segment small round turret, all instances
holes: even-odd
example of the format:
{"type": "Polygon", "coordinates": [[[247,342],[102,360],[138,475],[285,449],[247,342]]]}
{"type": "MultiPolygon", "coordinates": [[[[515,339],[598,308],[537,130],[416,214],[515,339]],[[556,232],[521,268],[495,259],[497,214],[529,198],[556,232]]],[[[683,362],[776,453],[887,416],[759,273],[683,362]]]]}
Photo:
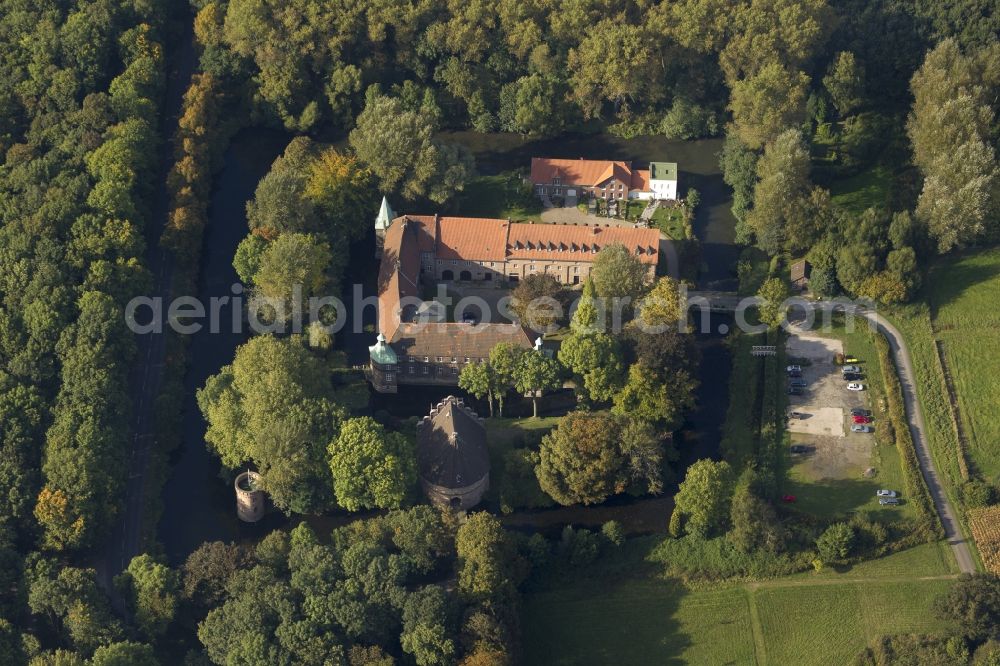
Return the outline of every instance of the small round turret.
{"type": "Polygon", "coordinates": [[[258,473],[249,470],[237,476],[234,483],[238,518],[245,522],[256,522],[263,517],[265,509],[265,498],[264,493],[259,487],[260,477],[258,473]]]}

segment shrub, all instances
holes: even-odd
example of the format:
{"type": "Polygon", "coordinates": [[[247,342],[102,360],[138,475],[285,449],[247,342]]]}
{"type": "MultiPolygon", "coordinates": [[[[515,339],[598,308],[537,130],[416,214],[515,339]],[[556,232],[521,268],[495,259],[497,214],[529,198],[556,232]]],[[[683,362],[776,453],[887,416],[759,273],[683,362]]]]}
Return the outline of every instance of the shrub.
{"type": "Polygon", "coordinates": [[[856,537],[854,528],[846,523],[834,523],[815,541],[820,557],[825,561],[845,560],[850,554],[856,537]]]}
{"type": "Polygon", "coordinates": [[[617,521],[612,520],[604,523],[602,527],[602,534],[607,540],[616,546],[622,545],[625,537],[623,528],[621,526],[617,521]]]}
{"type": "Polygon", "coordinates": [[[571,526],[567,525],[563,530],[558,550],[561,561],[564,565],[574,568],[581,568],[593,564],[600,552],[600,543],[596,534],[586,529],[575,529],[571,526]]]}
{"type": "Polygon", "coordinates": [[[965,483],[962,487],[962,497],[966,506],[970,508],[981,508],[992,505],[995,500],[995,490],[992,486],[981,480],[973,479],[965,483]]]}

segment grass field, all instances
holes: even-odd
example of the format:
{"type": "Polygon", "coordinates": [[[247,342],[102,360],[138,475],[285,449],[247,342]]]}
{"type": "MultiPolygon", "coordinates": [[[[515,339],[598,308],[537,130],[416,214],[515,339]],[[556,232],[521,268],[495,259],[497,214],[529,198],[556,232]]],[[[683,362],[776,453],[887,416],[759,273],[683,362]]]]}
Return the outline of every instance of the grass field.
{"type": "Polygon", "coordinates": [[[830,187],[831,199],[838,206],[852,213],[860,213],[870,207],[886,206],[892,179],[889,169],[883,166],[875,166],[852,177],[833,181],[830,187]]]}
{"type": "Polygon", "coordinates": [[[1000,386],[996,381],[1000,368],[1000,313],[997,308],[1000,298],[1000,249],[990,249],[942,259],[930,270],[922,296],[924,302],[894,310],[890,316],[908,342],[917,376],[918,390],[936,461],[948,480],[952,491],[961,481],[958,460],[958,444],[950,418],[950,407],[933,345],[936,338],[942,342],[947,366],[952,375],[958,397],[959,415],[968,439],[970,463],[986,478],[995,484],[1000,483],[1000,421],[995,416],[996,405],[1000,404],[1000,386]]]}
{"type": "Polygon", "coordinates": [[[543,209],[541,202],[522,181],[520,176],[513,172],[506,172],[498,175],[477,177],[467,183],[457,199],[458,214],[471,217],[483,217],[519,220],[541,221],[541,213],[543,209]]]}
{"type": "Polygon", "coordinates": [[[531,468],[508,460],[514,449],[520,449],[535,443],[546,433],[558,424],[560,417],[519,418],[491,417],[486,420],[491,471],[491,483],[486,495],[486,501],[498,504],[505,513],[518,508],[527,507],[549,506],[554,503],[541,490],[531,468]]]}
{"type": "Polygon", "coordinates": [[[612,582],[582,581],[571,586],[526,596],[522,619],[526,664],[846,664],[873,639],[885,634],[937,632],[947,628],[931,613],[931,602],[950,585],[954,567],[946,547],[930,543],[840,572],[830,570],[819,574],[801,574],[764,582],[691,589],[678,582],[647,577],[612,582]]]}
{"type": "Polygon", "coordinates": [[[997,381],[1000,367],[1000,248],[942,261],[934,266],[927,279],[927,296],[935,334],[942,343],[948,369],[952,375],[958,399],[959,411],[969,444],[969,453],[973,463],[985,477],[995,482],[1000,481],[1000,419],[996,419],[996,409],[1000,402],[1000,385],[997,381]]]}

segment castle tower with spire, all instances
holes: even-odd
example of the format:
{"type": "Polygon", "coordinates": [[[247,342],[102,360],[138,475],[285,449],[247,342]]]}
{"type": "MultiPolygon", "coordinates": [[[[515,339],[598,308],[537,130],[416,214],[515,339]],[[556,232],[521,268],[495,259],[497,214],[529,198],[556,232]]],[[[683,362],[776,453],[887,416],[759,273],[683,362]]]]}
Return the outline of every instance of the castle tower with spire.
{"type": "Polygon", "coordinates": [[[380,257],[382,252],[386,232],[396,216],[388,202],[386,196],[383,196],[380,208],[375,220],[376,246],[376,257],[380,257]]]}

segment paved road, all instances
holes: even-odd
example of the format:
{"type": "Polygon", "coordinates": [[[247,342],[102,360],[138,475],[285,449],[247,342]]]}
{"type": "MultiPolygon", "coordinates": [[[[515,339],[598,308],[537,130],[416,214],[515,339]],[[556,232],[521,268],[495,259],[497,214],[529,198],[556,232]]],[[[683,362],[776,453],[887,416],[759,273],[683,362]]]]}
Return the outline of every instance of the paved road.
{"type": "Polygon", "coordinates": [[[926,427],[919,401],[916,396],[916,383],[909,350],[901,333],[888,321],[876,313],[868,312],[861,312],[862,316],[876,324],[878,328],[886,337],[891,347],[899,373],[910,430],[916,449],[922,473],[930,491],[945,532],[946,539],[951,547],[961,573],[973,573],[977,571],[969,546],[959,528],[956,513],[941,484],[925,433],[926,427]]]}
{"type": "MultiPolygon", "coordinates": [[[[881,315],[847,304],[839,304],[842,309],[852,309],[857,314],[874,323],[886,337],[893,353],[903,393],[907,418],[922,474],[927,484],[946,536],[961,573],[975,573],[977,569],[968,544],[959,527],[956,512],[945,492],[932,457],[926,435],[926,427],[920,404],[916,395],[916,383],[909,350],[901,333],[881,315]]],[[[714,309],[734,309],[741,299],[734,294],[721,292],[692,292],[692,295],[704,296],[714,309]]],[[[814,308],[829,307],[831,303],[815,303],[814,308]]]]}

